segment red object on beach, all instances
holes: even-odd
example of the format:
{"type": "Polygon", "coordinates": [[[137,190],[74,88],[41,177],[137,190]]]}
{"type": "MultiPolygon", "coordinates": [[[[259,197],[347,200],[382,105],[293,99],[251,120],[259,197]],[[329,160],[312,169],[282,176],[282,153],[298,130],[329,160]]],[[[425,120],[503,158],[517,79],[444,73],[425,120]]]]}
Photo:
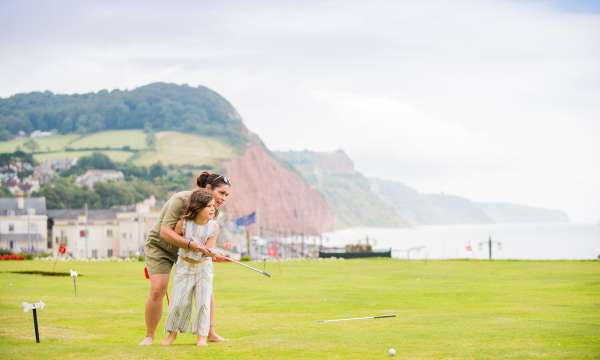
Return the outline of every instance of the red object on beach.
{"type": "Polygon", "coordinates": [[[61,254],[65,254],[66,252],[66,247],[62,245],[61,245],[58,250],[59,253],[61,254]]]}
{"type": "Polygon", "coordinates": [[[145,278],[147,279],[151,278],[150,277],[147,267],[145,267],[144,270],[145,278]]]}

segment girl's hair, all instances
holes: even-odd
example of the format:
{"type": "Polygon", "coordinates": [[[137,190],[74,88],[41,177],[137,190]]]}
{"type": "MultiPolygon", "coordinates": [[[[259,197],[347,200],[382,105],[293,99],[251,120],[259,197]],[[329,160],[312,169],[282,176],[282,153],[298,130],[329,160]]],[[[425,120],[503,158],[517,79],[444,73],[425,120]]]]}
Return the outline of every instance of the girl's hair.
{"type": "Polygon", "coordinates": [[[196,182],[197,186],[202,189],[209,185],[214,189],[224,184],[230,186],[231,184],[229,178],[226,176],[214,173],[203,172],[197,177],[196,182]]]}
{"type": "Polygon", "coordinates": [[[199,212],[208,206],[213,197],[209,192],[204,189],[198,189],[194,190],[190,196],[185,212],[182,218],[186,220],[194,220],[199,212]]]}

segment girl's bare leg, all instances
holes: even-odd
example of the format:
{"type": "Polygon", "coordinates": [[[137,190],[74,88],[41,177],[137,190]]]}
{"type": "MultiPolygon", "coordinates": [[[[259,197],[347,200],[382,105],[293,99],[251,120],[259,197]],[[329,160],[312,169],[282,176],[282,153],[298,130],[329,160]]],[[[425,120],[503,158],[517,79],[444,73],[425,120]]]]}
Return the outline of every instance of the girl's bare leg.
{"type": "Polygon", "coordinates": [[[208,337],[208,341],[213,342],[220,342],[225,340],[225,339],[217,334],[215,330],[215,304],[214,291],[211,296],[210,317],[210,327],[208,337]]]}
{"type": "Polygon", "coordinates": [[[166,346],[170,345],[171,344],[175,341],[177,336],[177,332],[173,332],[169,331],[168,336],[164,339],[161,341],[161,345],[166,346]]]}
{"type": "Polygon", "coordinates": [[[198,336],[197,342],[197,346],[206,346],[207,344],[207,336],[198,336]]]}

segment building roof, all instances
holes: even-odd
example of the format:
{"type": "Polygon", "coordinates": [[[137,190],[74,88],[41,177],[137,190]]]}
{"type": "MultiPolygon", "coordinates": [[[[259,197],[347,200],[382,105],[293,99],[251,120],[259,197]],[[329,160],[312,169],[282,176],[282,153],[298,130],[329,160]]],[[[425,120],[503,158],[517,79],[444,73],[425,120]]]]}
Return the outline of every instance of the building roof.
{"type": "MultiPolygon", "coordinates": [[[[53,210],[48,210],[48,216],[49,218],[65,220],[76,220],[79,216],[83,216],[85,212],[83,209],[57,209],[53,210]]],[[[97,209],[93,210],[88,210],[88,220],[109,220],[117,218],[117,211],[109,209],[97,209]]]]}
{"type": "Polygon", "coordinates": [[[83,209],[51,209],[53,210],[48,210],[47,214],[49,218],[58,219],[77,219],[79,215],[83,215],[84,211],[83,209]]]}
{"type": "Polygon", "coordinates": [[[3,215],[11,214],[20,215],[24,215],[27,213],[26,209],[35,209],[35,215],[42,215],[47,213],[46,205],[46,201],[45,197],[28,197],[24,198],[24,209],[19,209],[18,205],[18,201],[16,197],[12,197],[10,198],[0,198],[0,214],[3,215]]]}
{"type": "Polygon", "coordinates": [[[31,234],[23,233],[4,233],[0,234],[0,238],[1,240],[10,241],[27,241],[29,240],[37,242],[38,241],[46,240],[44,236],[42,234],[38,233],[34,233],[32,232],[31,234]]]}

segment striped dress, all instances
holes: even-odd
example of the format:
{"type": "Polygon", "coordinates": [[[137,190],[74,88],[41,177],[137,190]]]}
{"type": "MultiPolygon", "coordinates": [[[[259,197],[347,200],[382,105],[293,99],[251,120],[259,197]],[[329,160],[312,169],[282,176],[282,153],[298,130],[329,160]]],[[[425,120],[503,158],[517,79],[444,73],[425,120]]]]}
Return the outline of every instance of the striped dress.
{"type": "MultiPolygon", "coordinates": [[[[213,266],[211,257],[205,257],[200,253],[179,248],[178,258],[175,268],[173,281],[172,298],[166,323],[165,330],[169,332],[189,332],[191,323],[191,332],[196,335],[207,336],[210,328],[210,309],[213,281],[213,266]],[[192,314],[192,303],[196,311],[195,315],[192,314]],[[186,258],[198,263],[191,263],[182,258],[186,258]]],[[[217,223],[213,219],[203,226],[188,220],[184,222],[184,237],[205,245],[210,236],[214,233],[217,223]]]]}

